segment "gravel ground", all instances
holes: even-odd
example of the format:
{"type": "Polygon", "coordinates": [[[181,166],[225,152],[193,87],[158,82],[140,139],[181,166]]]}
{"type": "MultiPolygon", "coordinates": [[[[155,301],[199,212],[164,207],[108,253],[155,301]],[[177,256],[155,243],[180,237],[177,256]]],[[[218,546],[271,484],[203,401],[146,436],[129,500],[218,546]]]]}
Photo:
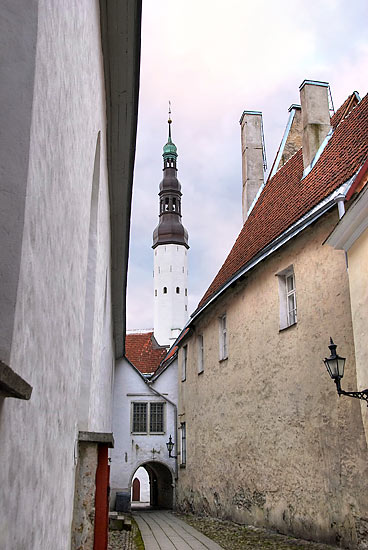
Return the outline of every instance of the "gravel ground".
{"type": "Polygon", "coordinates": [[[138,528],[134,522],[132,522],[132,531],[126,531],[125,530],[119,531],[109,531],[109,537],[108,550],[136,550],[136,547],[134,543],[134,537],[136,532],[138,528]]]}
{"type": "Polygon", "coordinates": [[[175,515],[199,531],[218,543],[225,550],[327,550],[336,550],[336,547],[306,541],[297,539],[258,528],[241,526],[227,521],[222,521],[217,519],[197,517],[189,515],[177,514],[175,515]]]}

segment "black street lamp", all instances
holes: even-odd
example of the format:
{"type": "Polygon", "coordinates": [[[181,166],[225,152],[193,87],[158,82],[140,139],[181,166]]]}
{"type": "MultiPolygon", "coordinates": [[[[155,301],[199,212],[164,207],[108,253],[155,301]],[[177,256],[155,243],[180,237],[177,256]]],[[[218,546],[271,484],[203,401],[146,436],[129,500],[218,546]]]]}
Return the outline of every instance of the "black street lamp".
{"type": "Polygon", "coordinates": [[[175,444],[174,443],[172,440],[172,436],[170,434],[169,439],[169,440],[166,444],[169,454],[169,458],[177,458],[177,456],[170,455],[173,450],[175,444]]]}
{"type": "Polygon", "coordinates": [[[368,405],[368,389],[363,390],[359,392],[347,392],[342,390],[340,381],[343,377],[344,373],[344,368],[346,359],[344,357],[340,357],[336,352],[337,345],[333,341],[330,336],[330,343],[329,348],[331,353],[330,357],[324,359],[324,363],[328,372],[330,376],[335,382],[337,391],[339,396],[344,395],[360,399],[367,401],[367,407],[368,405]]]}

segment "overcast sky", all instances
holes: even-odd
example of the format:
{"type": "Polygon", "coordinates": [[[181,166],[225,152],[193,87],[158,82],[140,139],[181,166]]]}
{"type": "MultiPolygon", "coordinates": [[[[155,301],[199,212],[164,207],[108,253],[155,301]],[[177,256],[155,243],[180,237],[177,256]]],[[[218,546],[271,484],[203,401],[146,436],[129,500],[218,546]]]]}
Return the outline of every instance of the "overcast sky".
{"type": "Polygon", "coordinates": [[[335,110],[354,89],[363,97],[368,89],[368,0],[322,0],[143,0],[141,75],[137,143],[133,195],[128,287],[127,328],[153,328],[153,267],[152,232],[158,222],[158,187],[162,177],[162,148],[167,139],[167,119],[168,99],[172,104],[172,138],[178,149],[178,178],[182,185],[182,220],[189,233],[189,312],[193,311],[226,257],[242,225],[241,202],[241,157],[239,120],[243,110],[259,110],[263,112],[267,162],[271,166],[288,119],[288,107],[293,103],[300,103],[299,86],[305,78],[330,82],[335,110]]]}

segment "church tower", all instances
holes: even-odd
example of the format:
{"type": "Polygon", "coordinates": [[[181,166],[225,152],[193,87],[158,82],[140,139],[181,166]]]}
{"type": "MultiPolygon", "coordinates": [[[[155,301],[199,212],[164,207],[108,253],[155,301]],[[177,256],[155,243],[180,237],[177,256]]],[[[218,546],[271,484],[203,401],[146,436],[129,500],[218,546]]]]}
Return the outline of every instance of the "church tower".
{"type": "Polygon", "coordinates": [[[154,336],[160,345],[171,345],[175,340],[186,323],[188,316],[188,296],[187,283],[188,271],[187,266],[188,234],[181,221],[181,186],[177,178],[177,149],[171,138],[171,113],[169,109],[168,130],[168,140],[163,149],[163,177],[159,189],[159,223],[153,233],[154,267],[154,336]]]}

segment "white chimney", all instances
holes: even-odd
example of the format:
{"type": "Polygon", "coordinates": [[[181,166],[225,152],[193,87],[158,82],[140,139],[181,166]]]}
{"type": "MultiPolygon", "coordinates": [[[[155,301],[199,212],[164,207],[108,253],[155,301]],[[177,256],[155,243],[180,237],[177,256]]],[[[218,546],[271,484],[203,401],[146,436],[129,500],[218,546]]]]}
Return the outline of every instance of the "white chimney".
{"type": "Polygon", "coordinates": [[[244,111],[240,120],[241,130],[242,162],[242,202],[243,224],[248,216],[248,212],[260,188],[264,183],[264,172],[265,158],[263,132],[262,113],[258,111],[244,111]]]}
{"type": "Polygon", "coordinates": [[[330,123],[330,116],[328,95],[329,91],[329,83],[323,82],[308,80],[304,80],[300,87],[300,98],[302,110],[303,138],[303,157],[304,169],[310,165],[318,150],[331,128],[330,123]]]}

